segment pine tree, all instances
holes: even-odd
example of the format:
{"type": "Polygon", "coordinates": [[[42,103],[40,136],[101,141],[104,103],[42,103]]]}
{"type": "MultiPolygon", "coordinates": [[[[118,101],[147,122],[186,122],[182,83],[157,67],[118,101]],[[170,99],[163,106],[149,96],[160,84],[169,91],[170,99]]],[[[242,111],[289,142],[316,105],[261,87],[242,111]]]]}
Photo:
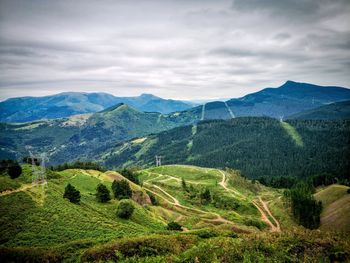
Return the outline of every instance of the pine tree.
{"type": "Polygon", "coordinates": [[[181,180],[183,190],[187,192],[188,192],[188,190],[186,182],[182,176],[182,182],[181,180]]]}
{"type": "Polygon", "coordinates": [[[104,203],[109,201],[110,199],[111,201],[110,193],[107,187],[104,185],[100,183],[97,187],[96,192],[96,197],[99,202],[104,203]]]}
{"type": "Polygon", "coordinates": [[[81,196],[79,191],[73,186],[70,184],[69,184],[65,187],[65,191],[63,197],[68,199],[69,201],[73,203],[78,204],[80,201],[81,196]]]}

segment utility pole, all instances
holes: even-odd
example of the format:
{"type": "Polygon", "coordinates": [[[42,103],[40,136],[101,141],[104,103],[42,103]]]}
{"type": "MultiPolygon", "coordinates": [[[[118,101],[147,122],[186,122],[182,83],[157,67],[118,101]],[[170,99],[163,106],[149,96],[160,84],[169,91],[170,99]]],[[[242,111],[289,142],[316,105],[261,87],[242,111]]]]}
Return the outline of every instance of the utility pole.
{"type": "Polygon", "coordinates": [[[161,166],[161,160],[162,156],[156,156],[158,155],[155,156],[156,160],[156,166],[161,166]]]}

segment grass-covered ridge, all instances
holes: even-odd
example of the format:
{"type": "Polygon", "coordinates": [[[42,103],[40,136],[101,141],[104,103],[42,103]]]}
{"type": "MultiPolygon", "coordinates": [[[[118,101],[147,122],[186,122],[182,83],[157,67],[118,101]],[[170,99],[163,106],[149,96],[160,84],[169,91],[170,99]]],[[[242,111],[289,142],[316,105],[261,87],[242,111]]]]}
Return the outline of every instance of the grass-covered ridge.
{"type": "Polygon", "coordinates": [[[293,222],[286,206],[282,192],[261,185],[245,178],[237,171],[179,165],[169,165],[151,168],[138,171],[140,185],[129,182],[133,193],[132,197],[135,210],[130,219],[121,219],[116,216],[116,211],[119,201],[114,199],[106,203],[98,203],[95,196],[97,184],[102,183],[110,189],[113,180],[126,179],[120,174],[113,171],[102,172],[93,170],[70,169],[59,172],[47,171],[48,183],[34,186],[30,183],[31,173],[31,165],[25,165],[21,176],[13,181],[19,186],[0,192],[0,254],[4,261],[20,262],[26,260],[37,262],[85,261],[94,262],[111,260],[118,262],[191,262],[196,257],[202,262],[229,262],[254,261],[260,258],[266,258],[271,261],[281,258],[301,259],[306,258],[316,260],[328,257],[335,253],[343,253],[349,246],[348,239],[341,237],[337,242],[328,237],[319,243],[322,233],[311,232],[307,234],[293,222]],[[81,204],[74,204],[63,198],[64,187],[69,183],[81,192],[81,204]],[[167,224],[174,221],[182,226],[183,231],[179,232],[167,230],[167,224]],[[212,198],[206,199],[203,193],[208,190],[212,198]],[[149,201],[149,196],[153,196],[153,205],[149,201]],[[304,250],[300,252],[300,245],[304,250]]]}

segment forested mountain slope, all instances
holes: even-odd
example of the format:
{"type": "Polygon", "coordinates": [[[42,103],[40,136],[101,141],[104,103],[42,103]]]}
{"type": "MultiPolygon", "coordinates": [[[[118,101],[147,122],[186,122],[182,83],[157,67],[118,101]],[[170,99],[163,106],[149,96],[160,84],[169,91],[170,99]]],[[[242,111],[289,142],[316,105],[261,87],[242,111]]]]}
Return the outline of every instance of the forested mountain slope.
{"type": "Polygon", "coordinates": [[[350,149],[350,121],[315,121],[291,120],[287,122],[281,122],[272,118],[245,117],[222,121],[204,121],[195,125],[180,127],[136,140],[120,143],[117,147],[105,152],[101,158],[108,167],[135,166],[146,166],[154,164],[154,155],[163,155],[163,164],[183,163],[209,167],[228,167],[241,170],[243,174],[250,177],[269,176],[308,176],[326,172],[339,176],[349,176],[350,167],[349,163],[350,149]]]}
{"type": "Polygon", "coordinates": [[[280,119],[307,110],[313,109],[331,103],[350,99],[350,90],[345,88],[329,86],[319,86],[311,84],[289,81],[277,88],[267,88],[240,98],[236,98],[223,102],[210,102],[187,111],[194,113],[200,114],[202,120],[219,119],[230,119],[235,117],[250,116],[267,116],[280,119]]]}
{"type": "Polygon", "coordinates": [[[19,159],[25,156],[29,155],[29,148],[32,153],[37,154],[46,154],[49,164],[57,164],[79,159],[94,159],[99,153],[111,148],[120,141],[127,140],[132,138],[162,131],[186,124],[193,123],[197,120],[192,115],[180,114],[164,114],[153,112],[145,113],[137,110],[125,104],[118,104],[100,112],[93,114],[78,115],[67,118],[39,121],[28,123],[21,123],[17,124],[5,123],[0,124],[0,159],[19,159]]]}
{"type": "Polygon", "coordinates": [[[326,105],[313,109],[301,112],[288,117],[288,119],[305,119],[303,120],[312,119],[334,120],[337,119],[350,119],[350,100],[346,101],[345,101],[333,103],[326,105]]]}

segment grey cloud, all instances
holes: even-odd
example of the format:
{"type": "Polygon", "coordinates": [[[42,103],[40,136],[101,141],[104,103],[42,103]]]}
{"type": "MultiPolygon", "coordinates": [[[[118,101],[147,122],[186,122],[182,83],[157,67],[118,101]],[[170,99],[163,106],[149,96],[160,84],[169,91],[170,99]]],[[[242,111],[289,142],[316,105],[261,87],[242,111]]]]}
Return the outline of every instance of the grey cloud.
{"type": "Polygon", "coordinates": [[[41,95],[64,91],[102,91],[120,95],[135,95],[146,92],[169,98],[190,99],[200,99],[241,96],[266,86],[276,86],[288,79],[299,81],[349,86],[350,76],[346,72],[349,68],[349,29],[348,18],[349,4],[345,1],[295,1],[222,0],[210,1],[186,0],[176,1],[166,0],[102,1],[84,0],[69,1],[23,0],[1,0],[0,5],[0,99],[31,94],[41,95]]]}

